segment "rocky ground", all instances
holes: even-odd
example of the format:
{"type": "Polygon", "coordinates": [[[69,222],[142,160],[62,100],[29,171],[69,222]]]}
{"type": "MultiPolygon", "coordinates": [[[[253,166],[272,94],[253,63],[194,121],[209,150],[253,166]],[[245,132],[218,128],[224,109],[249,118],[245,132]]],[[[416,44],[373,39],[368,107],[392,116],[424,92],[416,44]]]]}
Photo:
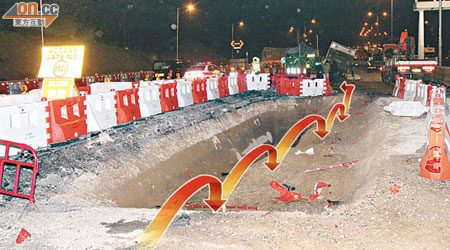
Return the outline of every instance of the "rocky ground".
{"type": "MultiPolygon", "coordinates": [[[[291,149],[281,167],[274,173],[267,172],[259,160],[252,166],[230,197],[228,205],[259,206],[259,211],[232,211],[213,213],[203,210],[183,210],[187,214],[178,218],[157,245],[157,249],[321,249],[333,247],[348,249],[450,249],[450,219],[446,216],[450,211],[450,183],[426,180],[418,175],[419,162],[424,153],[427,140],[425,116],[417,118],[394,117],[382,109],[396,98],[382,96],[390,90],[375,83],[357,83],[357,95],[353,99],[350,112],[352,116],[343,123],[336,121],[332,133],[322,142],[309,131],[305,133],[296,147],[291,149]],[[272,179],[295,186],[297,192],[306,198],[311,194],[315,182],[322,181],[333,185],[323,191],[323,199],[309,202],[304,199],[285,204],[271,199],[278,194],[270,188],[269,183],[272,179]],[[354,160],[361,161],[350,168],[341,168],[305,174],[305,170],[354,160]],[[296,151],[313,147],[315,152],[314,156],[296,155],[296,151]],[[325,211],[326,199],[342,201],[340,205],[325,211]],[[395,194],[388,190],[396,183],[401,191],[395,194]]],[[[302,99],[266,93],[250,93],[194,106],[160,115],[132,125],[108,131],[113,141],[101,146],[95,137],[40,151],[40,174],[36,188],[37,211],[28,209],[22,214],[26,200],[1,197],[0,245],[5,249],[132,249],[158,210],[153,207],[161,204],[181,184],[190,178],[184,170],[188,168],[194,175],[208,173],[223,179],[221,172],[227,172],[248,147],[259,142],[276,144],[283,132],[298,119],[317,110],[319,114],[326,115],[333,104],[342,101],[342,95],[302,99]],[[19,245],[15,240],[21,228],[28,230],[32,236],[19,245]],[[222,156],[223,150],[231,150],[234,156],[222,156]],[[264,126],[271,121],[274,125],[264,126]]],[[[199,204],[203,197],[201,191],[189,204],[199,204]]]]}

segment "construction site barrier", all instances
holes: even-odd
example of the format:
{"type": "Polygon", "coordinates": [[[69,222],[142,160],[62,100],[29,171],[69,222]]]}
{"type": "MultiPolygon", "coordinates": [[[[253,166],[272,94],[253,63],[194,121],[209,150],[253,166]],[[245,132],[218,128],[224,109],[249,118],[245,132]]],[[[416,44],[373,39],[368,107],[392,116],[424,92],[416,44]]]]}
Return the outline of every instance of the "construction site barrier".
{"type": "Polygon", "coordinates": [[[193,104],[192,86],[192,82],[188,80],[184,79],[178,79],[176,80],[177,88],[177,95],[179,107],[185,107],[193,104]]]}
{"type": "Polygon", "coordinates": [[[117,121],[115,105],[115,92],[110,92],[106,93],[86,96],[87,106],[87,132],[96,132],[104,130],[113,127],[117,125],[117,121]]]}
{"type": "Polygon", "coordinates": [[[0,95],[5,95],[9,94],[9,84],[6,82],[0,82],[0,95]]]}
{"type": "Polygon", "coordinates": [[[429,127],[429,140],[425,154],[420,164],[420,176],[430,179],[442,181],[450,179],[450,163],[448,154],[449,152],[449,145],[450,141],[448,131],[448,126],[445,120],[445,95],[438,94],[432,98],[433,100],[432,106],[430,111],[431,121],[429,127]]]}
{"type": "Polygon", "coordinates": [[[234,95],[239,93],[238,80],[237,74],[233,74],[233,75],[228,76],[228,85],[229,93],[230,95],[234,95]]]}
{"type": "Polygon", "coordinates": [[[260,74],[247,74],[246,77],[247,86],[249,91],[254,90],[267,90],[269,87],[269,78],[270,74],[264,73],[260,74]]]}
{"type": "Polygon", "coordinates": [[[38,160],[36,152],[33,148],[27,145],[4,140],[0,140],[0,193],[11,196],[16,197],[28,199],[31,204],[35,201],[34,197],[35,189],[36,177],[39,172],[38,164],[38,160]],[[4,172],[6,168],[15,168],[14,183],[12,190],[8,190],[2,189],[4,185],[3,181],[8,179],[8,176],[4,176],[4,172]],[[31,168],[32,170],[31,180],[26,181],[20,178],[23,168],[31,168]],[[25,183],[30,183],[30,191],[28,195],[23,192],[26,190],[19,190],[19,179],[22,184],[25,183]]]}
{"type": "Polygon", "coordinates": [[[161,110],[162,112],[166,112],[174,110],[179,108],[177,96],[177,88],[176,83],[168,83],[160,85],[160,98],[161,110]]]}
{"type": "Polygon", "coordinates": [[[214,78],[207,78],[206,84],[207,86],[207,99],[210,100],[214,100],[220,97],[219,93],[218,82],[218,78],[216,77],[212,77],[214,78]]]}
{"type": "Polygon", "coordinates": [[[277,91],[281,94],[295,96],[300,96],[301,94],[301,80],[299,79],[291,78],[293,79],[286,78],[282,78],[281,83],[280,85],[279,83],[279,91],[277,91]]]}
{"type": "Polygon", "coordinates": [[[417,86],[417,90],[416,101],[420,102],[424,106],[429,106],[430,104],[431,93],[432,85],[428,84],[419,83],[417,86]]]}
{"type": "Polygon", "coordinates": [[[405,91],[405,83],[407,79],[405,78],[400,78],[399,82],[397,83],[399,84],[398,89],[396,92],[396,96],[401,99],[404,99],[405,91]]]}
{"type": "Polygon", "coordinates": [[[124,124],[141,119],[141,114],[139,104],[139,100],[138,89],[125,89],[127,90],[115,91],[115,106],[116,110],[117,124],[124,124]]]}
{"type": "Polygon", "coordinates": [[[246,75],[241,73],[239,73],[237,77],[238,84],[238,88],[240,93],[247,92],[248,90],[248,88],[246,80],[246,75]]]}
{"type": "Polygon", "coordinates": [[[324,82],[319,79],[318,80],[306,79],[302,79],[300,89],[300,96],[318,96],[323,95],[324,89],[324,82]]]}
{"type": "Polygon", "coordinates": [[[32,146],[33,148],[46,147],[48,138],[47,131],[48,125],[46,121],[47,116],[46,111],[47,102],[36,102],[36,103],[16,105],[14,106],[6,106],[0,107],[0,138],[11,141],[17,141],[32,146]]]}
{"type": "Polygon", "coordinates": [[[161,105],[159,97],[159,90],[160,86],[158,85],[150,85],[152,86],[143,87],[139,88],[138,94],[139,96],[139,103],[140,107],[141,115],[143,118],[152,116],[153,115],[161,113],[161,105]]]}
{"type": "Polygon", "coordinates": [[[405,82],[405,90],[403,100],[410,101],[415,101],[417,93],[417,85],[422,83],[421,81],[411,80],[407,79],[405,82]]]}
{"type": "Polygon", "coordinates": [[[46,122],[50,125],[46,133],[50,135],[47,143],[49,144],[67,141],[87,134],[86,109],[85,101],[86,99],[85,95],[80,97],[74,97],[58,100],[49,101],[45,111],[49,114],[46,122]]]}
{"type": "Polygon", "coordinates": [[[95,83],[90,85],[91,90],[91,94],[97,94],[109,92],[119,91],[133,88],[132,82],[107,82],[103,83],[95,83]]]}
{"type": "Polygon", "coordinates": [[[225,77],[220,77],[218,80],[218,84],[219,94],[220,98],[226,97],[230,95],[229,90],[228,81],[228,77],[224,76],[225,77]]]}
{"type": "Polygon", "coordinates": [[[271,87],[277,90],[277,94],[278,92],[279,94],[278,90],[279,91],[282,80],[283,78],[284,80],[285,76],[281,74],[274,74],[274,75],[270,77],[271,87]]]}
{"type": "Polygon", "coordinates": [[[206,79],[195,79],[197,80],[193,80],[193,86],[192,91],[194,104],[202,103],[207,101],[208,100],[207,96],[206,85],[206,79]]]}

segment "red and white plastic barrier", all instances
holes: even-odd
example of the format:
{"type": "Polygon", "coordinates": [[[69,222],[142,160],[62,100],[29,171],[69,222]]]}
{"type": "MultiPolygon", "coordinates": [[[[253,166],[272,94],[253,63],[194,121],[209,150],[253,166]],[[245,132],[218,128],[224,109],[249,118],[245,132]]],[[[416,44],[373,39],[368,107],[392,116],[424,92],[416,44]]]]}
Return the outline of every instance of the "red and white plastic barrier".
{"type": "Polygon", "coordinates": [[[80,97],[73,97],[60,100],[53,100],[48,102],[48,106],[46,108],[46,112],[48,112],[48,116],[47,121],[49,124],[47,131],[49,135],[48,144],[62,142],[77,138],[84,135],[87,135],[86,108],[85,103],[86,99],[85,95],[80,97]]]}
{"type": "Polygon", "coordinates": [[[206,84],[207,86],[207,96],[208,100],[214,100],[221,97],[220,96],[218,85],[218,78],[216,77],[212,77],[214,78],[207,78],[206,84]]]}
{"type": "Polygon", "coordinates": [[[93,95],[86,95],[87,109],[87,132],[96,132],[107,129],[112,127],[117,126],[117,120],[115,104],[116,104],[115,96],[115,92],[110,92],[106,93],[99,94],[93,95]]]}
{"type": "MultiPolygon", "coordinates": [[[[96,132],[160,113],[169,111],[196,103],[200,103],[236,94],[250,90],[263,90],[269,88],[269,81],[268,74],[249,75],[234,73],[229,76],[218,78],[197,79],[192,82],[184,79],[128,82],[116,82],[127,75],[115,75],[109,76],[114,82],[93,83],[101,78],[92,77],[83,79],[86,83],[93,82],[89,86],[81,87],[84,96],[42,102],[32,94],[0,97],[0,138],[27,144],[35,148],[44,147],[53,143],[57,143],[81,137],[91,132],[96,132]],[[2,106],[2,99],[7,104],[11,106],[2,106]]],[[[317,80],[305,79],[292,79],[284,78],[280,75],[280,82],[286,82],[277,91],[282,94],[293,95],[322,95],[329,91],[326,87],[327,83],[326,78],[317,80]],[[304,88],[304,85],[309,81],[311,86],[304,88]],[[302,92],[306,88],[306,93],[302,92]]]]}
{"type": "Polygon", "coordinates": [[[416,100],[417,92],[417,87],[419,84],[423,84],[422,81],[414,80],[409,80],[409,79],[405,81],[405,90],[403,100],[410,101],[414,101],[416,100]]]}
{"type": "Polygon", "coordinates": [[[262,74],[247,74],[246,77],[247,86],[249,91],[254,90],[267,90],[269,87],[269,78],[270,74],[264,73],[260,73],[262,74]]]}
{"type": "Polygon", "coordinates": [[[143,118],[152,116],[153,115],[158,114],[162,112],[161,110],[160,95],[159,90],[160,86],[158,85],[151,85],[153,86],[143,87],[139,88],[139,93],[138,91],[139,99],[139,103],[140,107],[141,115],[143,118]]]}
{"type": "Polygon", "coordinates": [[[234,95],[239,93],[238,81],[238,77],[237,74],[230,74],[230,76],[228,76],[228,85],[229,93],[230,95],[234,95]]]}
{"type": "Polygon", "coordinates": [[[182,79],[178,79],[176,80],[177,86],[177,95],[179,107],[185,107],[193,104],[192,86],[192,82],[190,80],[182,79]]]}
{"type": "Polygon", "coordinates": [[[128,90],[116,91],[115,99],[116,101],[115,105],[117,118],[117,124],[124,124],[135,121],[141,119],[141,115],[139,103],[138,89],[126,89],[128,90]]]}
{"type": "Polygon", "coordinates": [[[165,84],[161,84],[160,87],[160,98],[161,108],[162,112],[166,112],[174,110],[179,108],[179,106],[177,96],[177,88],[176,83],[167,83],[165,84]]]}
{"type": "Polygon", "coordinates": [[[47,129],[49,125],[46,121],[47,114],[46,113],[47,102],[38,102],[30,104],[24,104],[13,106],[6,106],[0,107],[0,138],[10,141],[15,141],[28,144],[34,148],[43,147],[47,146],[47,139],[49,139],[49,135],[47,133],[47,129]]]}

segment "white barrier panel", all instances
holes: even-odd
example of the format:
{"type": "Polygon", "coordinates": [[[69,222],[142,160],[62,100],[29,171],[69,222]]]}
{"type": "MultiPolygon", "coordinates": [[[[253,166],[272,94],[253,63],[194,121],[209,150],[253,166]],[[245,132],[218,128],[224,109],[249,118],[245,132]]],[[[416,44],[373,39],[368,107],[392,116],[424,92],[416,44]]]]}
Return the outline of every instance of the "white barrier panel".
{"type": "MultiPolygon", "coordinates": [[[[327,89],[327,83],[325,79],[315,79],[314,82],[314,86],[322,86],[322,91],[320,95],[326,95],[327,89]]],[[[318,89],[317,90],[318,92],[318,89]]]]}
{"type": "Polygon", "coordinates": [[[261,74],[247,74],[246,77],[247,86],[249,91],[252,90],[267,90],[269,87],[269,76],[270,74],[263,73],[261,74]]]}
{"type": "Polygon", "coordinates": [[[115,92],[110,92],[106,93],[91,95],[86,95],[87,109],[87,132],[95,132],[107,129],[113,127],[117,125],[117,120],[115,104],[115,92]]]}
{"type": "Polygon", "coordinates": [[[91,94],[97,94],[111,92],[124,90],[133,88],[133,86],[132,82],[106,82],[104,83],[96,83],[89,85],[91,88],[91,94]]]}
{"type": "Polygon", "coordinates": [[[397,116],[413,116],[417,117],[422,115],[424,112],[428,112],[429,108],[425,107],[422,103],[415,101],[394,101],[396,102],[392,102],[389,106],[384,107],[384,110],[390,112],[392,115],[397,116]]]}
{"type": "Polygon", "coordinates": [[[419,83],[417,87],[417,92],[416,101],[420,102],[421,103],[425,106],[427,106],[428,94],[428,89],[430,85],[422,84],[424,83],[419,83]]]}
{"type": "Polygon", "coordinates": [[[207,98],[208,100],[212,100],[216,99],[220,97],[218,86],[218,78],[216,77],[212,78],[208,78],[206,83],[207,87],[207,98]]]}
{"type": "Polygon", "coordinates": [[[0,106],[11,106],[25,104],[40,102],[41,98],[40,90],[33,90],[26,94],[22,94],[10,95],[0,96],[0,106]]]}
{"type": "Polygon", "coordinates": [[[229,93],[230,95],[234,95],[239,93],[238,81],[237,74],[233,74],[233,75],[228,76],[228,83],[229,93]]]}
{"type": "Polygon", "coordinates": [[[419,83],[423,83],[421,81],[411,80],[409,80],[409,79],[405,81],[405,91],[403,100],[408,101],[415,101],[417,93],[417,86],[419,83]]]}
{"type": "Polygon", "coordinates": [[[36,103],[19,105],[15,106],[8,106],[0,107],[0,139],[16,142],[26,144],[34,148],[43,147],[47,147],[47,139],[49,139],[49,135],[46,130],[50,127],[46,120],[48,116],[46,109],[48,102],[38,102],[36,103]]]}
{"type": "Polygon", "coordinates": [[[192,85],[192,81],[184,79],[178,79],[176,80],[177,84],[177,95],[179,107],[185,107],[193,104],[192,85]]]}
{"type": "Polygon", "coordinates": [[[303,79],[301,82],[300,90],[301,96],[319,96],[323,95],[324,88],[323,83],[323,82],[311,80],[312,79],[303,79]]]}
{"type": "Polygon", "coordinates": [[[140,88],[139,89],[138,93],[139,97],[139,104],[141,113],[141,117],[149,117],[153,115],[161,113],[161,107],[160,98],[159,85],[152,85],[152,86],[140,88]]]}

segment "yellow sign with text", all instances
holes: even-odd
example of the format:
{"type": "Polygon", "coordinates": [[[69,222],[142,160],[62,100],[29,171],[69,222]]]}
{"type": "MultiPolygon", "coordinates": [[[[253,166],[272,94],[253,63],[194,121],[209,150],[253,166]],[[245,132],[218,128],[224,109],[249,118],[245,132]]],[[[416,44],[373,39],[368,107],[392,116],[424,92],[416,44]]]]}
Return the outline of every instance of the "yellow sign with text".
{"type": "Polygon", "coordinates": [[[81,78],[82,74],[83,63],[84,57],[84,46],[64,46],[50,47],[46,46],[42,48],[42,59],[40,68],[38,76],[40,78],[81,78]]]}
{"type": "Polygon", "coordinates": [[[70,97],[78,96],[78,92],[76,89],[73,78],[68,78],[66,79],[44,79],[42,88],[41,97],[42,98],[46,98],[47,100],[64,99],[70,97]]]}

